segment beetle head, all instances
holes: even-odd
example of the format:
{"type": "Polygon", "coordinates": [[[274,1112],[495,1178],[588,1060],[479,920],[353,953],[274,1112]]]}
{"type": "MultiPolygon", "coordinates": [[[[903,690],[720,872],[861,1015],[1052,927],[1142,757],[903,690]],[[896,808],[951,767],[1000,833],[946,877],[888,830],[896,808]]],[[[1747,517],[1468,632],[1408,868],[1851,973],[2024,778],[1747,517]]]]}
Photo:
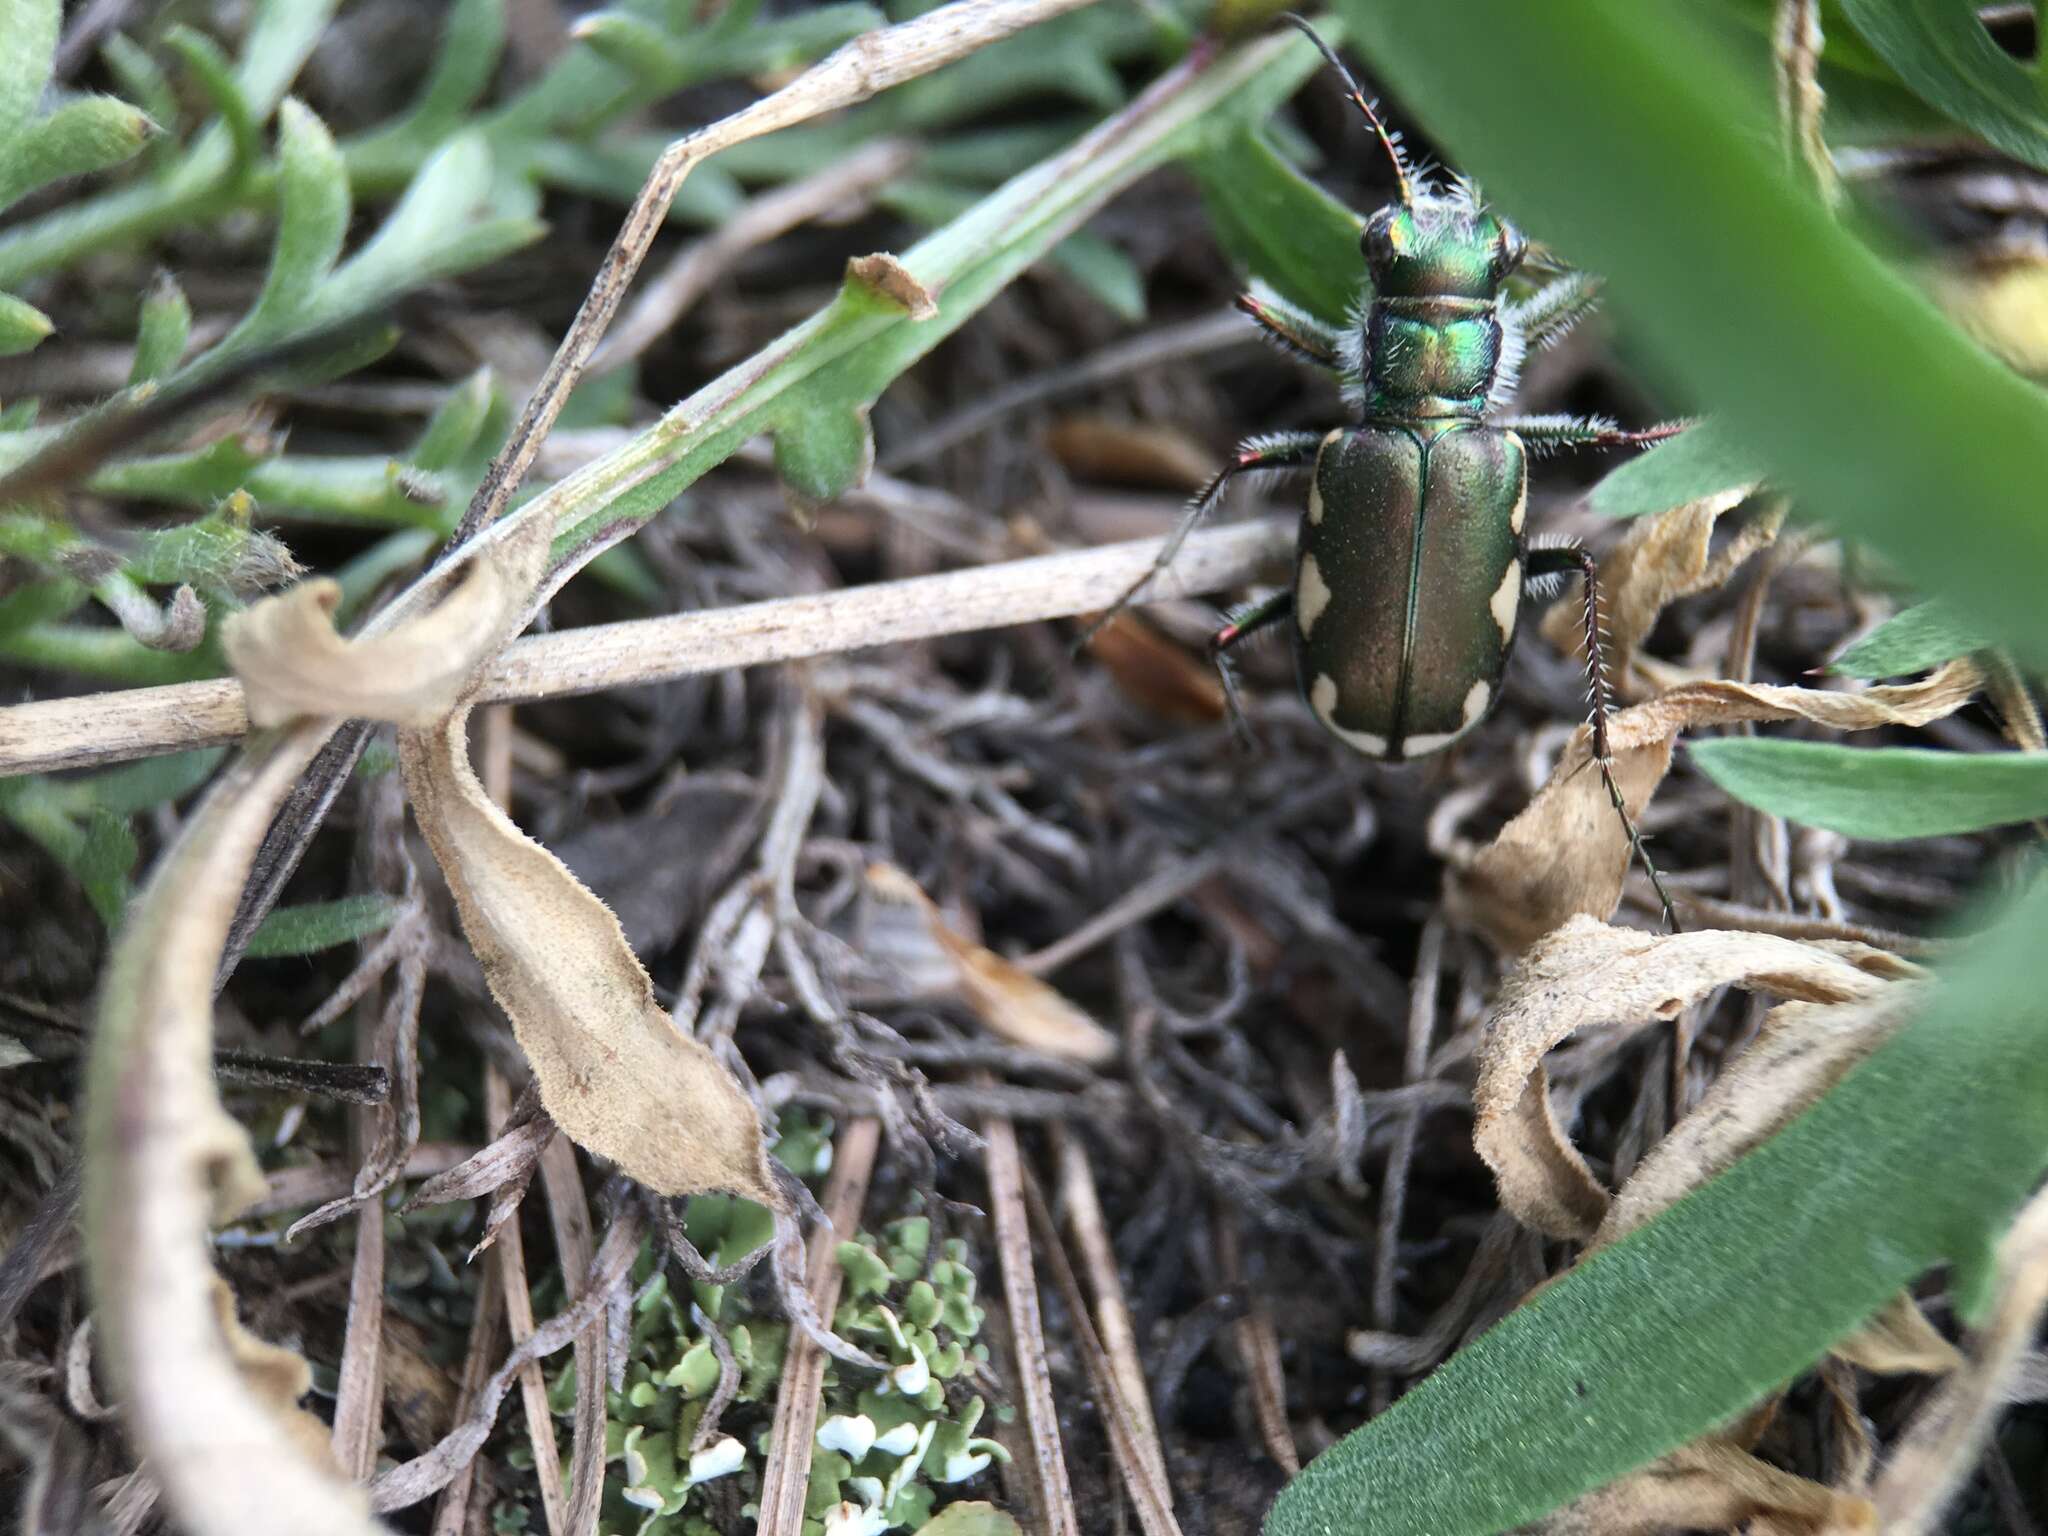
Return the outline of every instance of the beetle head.
{"type": "Polygon", "coordinates": [[[1516,228],[1466,197],[1450,196],[1386,205],[1369,218],[1362,233],[1361,246],[1377,293],[1393,296],[1492,298],[1525,257],[1526,240],[1516,228]]]}

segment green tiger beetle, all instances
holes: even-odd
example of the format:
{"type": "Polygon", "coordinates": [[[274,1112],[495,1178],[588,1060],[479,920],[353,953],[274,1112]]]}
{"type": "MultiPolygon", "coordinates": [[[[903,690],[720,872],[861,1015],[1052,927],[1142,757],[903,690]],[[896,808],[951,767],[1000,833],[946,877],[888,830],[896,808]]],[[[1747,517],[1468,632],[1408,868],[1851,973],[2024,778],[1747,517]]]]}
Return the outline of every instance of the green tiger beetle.
{"type": "Polygon", "coordinates": [[[1153,564],[1097,623],[1106,622],[1163,569],[1234,478],[1251,471],[1311,471],[1292,587],[1234,613],[1209,645],[1239,719],[1227,652],[1258,631],[1289,622],[1302,694],[1319,723],[1343,744],[1373,760],[1402,761],[1443,751],[1478,726],[1498,703],[1523,601],[1549,598],[1574,574],[1582,577],[1592,751],[1611,800],[1674,928],[1670,901],[1612,776],[1596,563],[1580,544],[1533,545],[1525,533],[1529,455],[1567,448],[1649,444],[1683,431],[1683,423],[1630,432],[1603,418],[1499,415],[1514,393],[1525,350],[1560,338],[1593,304],[1593,285],[1579,274],[1563,276],[1520,303],[1504,300],[1504,285],[1526,257],[1526,239],[1457,177],[1439,190],[1412,168],[1398,139],[1334,52],[1302,17],[1286,16],[1322,53],[1393,165],[1399,198],[1365,221],[1361,242],[1371,281],[1350,328],[1339,331],[1267,291],[1243,294],[1237,304],[1286,353],[1336,374],[1359,421],[1323,434],[1287,431],[1248,438],[1191,505],[1153,564]]]}

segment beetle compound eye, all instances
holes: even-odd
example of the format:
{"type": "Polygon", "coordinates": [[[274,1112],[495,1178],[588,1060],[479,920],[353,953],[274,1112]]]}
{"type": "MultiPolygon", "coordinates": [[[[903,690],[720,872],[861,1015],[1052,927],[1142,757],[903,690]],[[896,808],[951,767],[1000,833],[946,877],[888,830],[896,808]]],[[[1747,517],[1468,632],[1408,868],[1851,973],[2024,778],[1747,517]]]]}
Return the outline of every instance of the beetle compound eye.
{"type": "Polygon", "coordinates": [[[1522,264],[1527,252],[1527,240],[1518,229],[1511,225],[1502,224],[1499,238],[1498,273],[1503,277],[1514,271],[1522,264]]]}

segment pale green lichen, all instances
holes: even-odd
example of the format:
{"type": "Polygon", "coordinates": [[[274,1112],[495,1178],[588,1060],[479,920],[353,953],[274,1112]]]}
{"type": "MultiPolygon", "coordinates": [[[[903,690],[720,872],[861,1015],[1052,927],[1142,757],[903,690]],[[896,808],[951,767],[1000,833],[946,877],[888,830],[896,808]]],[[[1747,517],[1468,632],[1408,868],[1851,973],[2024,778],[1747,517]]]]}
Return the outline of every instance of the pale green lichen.
{"type": "MultiPolygon", "coordinates": [[[[918,1529],[941,1500],[955,1496],[1003,1450],[975,1433],[987,1407],[970,1382],[987,1376],[988,1349],[976,1339],[984,1316],[964,1241],[933,1242],[930,1219],[912,1214],[837,1248],[845,1279],[834,1330],[891,1367],[885,1377],[835,1363],[827,1369],[806,1502],[805,1536],[875,1536],[895,1528],[918,1529]]],[[[607,1477],[599,1524],[600,1536],[714,1536],[713,1509],[730,1512],[735,1487],[750,1517],[758,1496],[789,1329],[780,1319],[757,1315],[743,1286],[691,1282],[686,1296],[675,1292],[651,1242],[632,1272],[636,1287],[623,1390],[608,1394],[607,1477]],[[719,1359],[699,1319],[715,1319],[740,1372],[740,1387],[707,1445],[691,1451],[720,1378],[719,1359]]],[[[715,1268],[733,1264],[772,1239],[772,1221],[765,1209],[744,1200],[710,1195],[688,1201],[684,1223],[690,1239],[715,1268]]],[[[785,1117],[775,1155],[800,1174],[815,1179],[831,1162],[830,1125],[795,1112],[785,1117]]],[[[574,1403],[573,1366],[564,1366],[550,1382],[550,1406],[566,1420],[574,1403]]],[[[494,1513],[502,1536],[530,1528],[526,1506],[509,1500],[494,1513]]]]}

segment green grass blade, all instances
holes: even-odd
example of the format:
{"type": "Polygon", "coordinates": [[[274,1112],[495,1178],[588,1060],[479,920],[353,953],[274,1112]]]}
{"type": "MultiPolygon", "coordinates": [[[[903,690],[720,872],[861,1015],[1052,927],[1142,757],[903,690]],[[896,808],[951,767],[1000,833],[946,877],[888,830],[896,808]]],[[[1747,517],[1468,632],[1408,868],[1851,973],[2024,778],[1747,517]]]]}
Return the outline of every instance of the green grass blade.
{"type": "Polygon", "coordinates": [[[1610,518],[1628,518],[1651,514],[1756,483],[1765,477],[1754,451],[1719,422],[1709,420],[1622,463],[1599,482],[1589,496],[1592,509],[1610,518]]]}
{"type": "Polygon", "coordinates": [[[2048,171],[2048,106],[2033,70],[2002,51],[1975,15],[1975,7],[1950,0],[1842,0],[1843,8],[1861,35],[1916,93],[2007,154],[2048,171]]]}
{"type": "Polygon", "coordinates": [[[255,959],[287,958],[309,954],[367,937],[388,929],[403,909],[403,903],[383,895],[369,894],[278,908],[265,919],[248,944],[247,955],[255,959]]]}
{"type": "Polygon", "coordinates": [[[1282,1492],[1266,1522],[1267,1536],[1364,1536],[1369,1533],[1481,1536],[1527,1522],[1727,1421],[1807,1366],[1922,1271],[1948,1258],[1975,1266],[2048,1161],[2048,998],[2039,985],[2039,937],[2048,923],[2048,884],[2040,884],[1957,962],[1921,1014],[1814,1107],[1731,1169],[1541,1292],[1403,1396],[1392,1409],[1318,1458],[1282,1492]]]}
{"type": "Polygon", "coordinates": [[[1691,749],[1692,759],[1708,778],[1733,797],[1770,813],[1863,840],[1897,840],[1968,832],[2048,816],[2048,754],[1963,753],[1912,748],[1862,748],[1793,740],[1731,738],[1697,743],[1691,749]]]}
{"type": "Polygon", "coordinates": [[[1297,172],[1250,126],[1236,132],[1214,135],[1188,163],[1202,188],[1211,223],[1220,242],[1243,269],[1328,324],[1345,326],[1368,284],[1359,240],[1363,220],[1297,172]]]}

